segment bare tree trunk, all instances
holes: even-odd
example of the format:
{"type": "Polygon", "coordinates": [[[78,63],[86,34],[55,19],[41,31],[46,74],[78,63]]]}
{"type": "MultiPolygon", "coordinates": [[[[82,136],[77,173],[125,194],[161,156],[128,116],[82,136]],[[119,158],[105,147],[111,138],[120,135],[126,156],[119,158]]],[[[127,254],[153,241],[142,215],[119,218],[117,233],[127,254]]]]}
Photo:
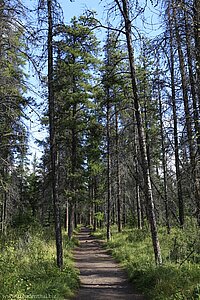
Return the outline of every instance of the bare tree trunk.
{"type": "MultiPolygon", "coordinates": [[[[194,187],[194,193],[195,201],[197,204],[197,221],[200,217],[200,204],[199,179],[198,172],[196,172],[195,155],[193,140],[193,136],[192,125],[191,115],[189,107],[188,93],[187,88],[187,81],[185,68],[184,61],[184,57],[183,52],[181,46],[181,39],[177,22],[176,9],[175,7],[176,3],[175,4],[173,0],[173,14],[175,25],[176,37],[178,48],[179,59],[180,65],[180,69],[182,84],[183,98],[184,102],[184,106],[186,121],[187,134],[188,138],[189,148],[190,157],[191,169],[191,175],[194,187]]],[[[186,50],[189,50],[188,46],[186,50]]],[[[198,133],[198,128],[197,130],[197,135],[198,133]]],[[[194,106],[194,102],[193,100],[193,104],[194,106]]]]}
{"type": "Polygon", "coordinates": [[[69,204],[69,211],[68,226],[68,236],[69,240],[72,238],[74,226],[74,207],[73,198],[72,200],[69,204]]]}
{"type": "Polygon", "coordinates": [[[182,191],[181,173],[180,170],[178,143],[178,127],[177,116],[176,99],[175,80],[174,76],[175,72],[174,67],[174,59],[173,40],[173,36],[172,25],[170,11],[168,8],[169,31],[170,29],[170,61],[171,65],[170,69],[171,77],[171,90],[172,94],[171,97],[173,113],[174,133],[175,154],[175,160],[176,176],[177,188],[177,192],[179,207],[179,221],[181,226],[185,225],[184,224],[184,205],[182,191]]]}
{"type": "MultiPolygon", "coordinates": [[[[71,197],[69,205],[69,213],[68,238],[71,239],[73,234],[75,217],[75,205],[76,197],[75,199],[76,189],[75,179],[74,177],[76,170],[76,161],[77,157],[76,153],[77,149],[76,140],[76,129],[74,128],[72,128],[72,145],[71,162],[72,168],[71,172],[72,172],[71,182],[70,186],[71,186],[72,197],[71,197]]],[[[76,113],[76,105],[74,105],[73,110],[73,117],[75,117],[76,113]]]]}
{"type": "Polygon", "coordinates": [[[93,226],[93,231],[95,232],[97,228],[97,221],[96,217],[97,209],[97,205],[95,202],[94,207],[94,213],[93,226]]]}
{"type": "Polygon", "coordinates": [[[187,14],[184,9],[185,28],[186,38],[187,57],[188,59],[188,65],[189,75],[191,90],[192,99],[193,109],[194,120],[195,130],[196,139],[197,147],[197,151],[200,155],[200,133],[199,114],[199,110],[197,102],[198,96],[196,92],[196,89],[200,88],[199,87],[198,83],[196,88],[195,83],[195,81],[193,69],[192,47],[193,47],[191,39],[191,32],[189,29],[188,18],[187,14]]]}
{"type": "Polygon", "coordinates": [[[131,29],[131,21],[129,17],[128,5],[127,0],[122,0],[122,8],[118,0],[115,0],[122,15],[124,19],[127,44],[129,59],[132,86],[134,105],[138,134],[140,150],[141,159],[142,167],[144,182],[144,191],[145,197],[148,207],[149,221],[150,223],[152,240],[156,264],[161,264],[162,262],[161,251],[158,236],[154,205],[153,198],[149,166],[147,154],[147,149],[145,137],[144,128],[141,115],[141,110],[138,95],[136,81],[134,61],[134,57],[132,44],[131,29]]]}
{"type": "MultiPolygon", "coordinates": [[[[194,0],[194,6],[193,4],[194,10],[194,23],[195,39],[196,59],[196,74],[197,92],[197,99],[199,110],[200,110],[200,62],[200,14],[200,0],[194,0]]],[[[200,154],[199,149],[197,155],[196,175],[196,184],[195,188],[197,195],[198,200],[197,205],[197,218],[199,226],[200,226],[200,154]]],[[[198,142],[198,146],[200,147],[200,142],[198,142]]],[[[200,140],[200,136],[199,134],[199,138],[200,140]]]]}
{"type": "MultiPolygon", "coordinates": [[[[136,198],[137,218],[137,223],[138,229],[142,229],[142,209],[141,204],[140,187],[138,178],[135,178],[135,182],[136,186],[135,188],[136,198]]],[[[135,160],[135,168],[136,174],[139,174],[139,166],[138,168],[139,161],[138,157],[139,153],[138,152],[138,145],[137,140],[138,136],[137,135],[137,131],[134,126],[134,142],[135,154],[134,152],[135,160]]],[[[134,119],[134,114],[133,117],[134,119]]]]}
{"type": "Polygon", "coordinates": [[[111,165],[110,146],[110,104],[109,89],[107,92],[107,103],[106,118],[106,122],[107,140],[107,240],[110,240],[111,234],[110,228],[111,224],[111,165]]]}
{"type": "MultiPolygon", "coordinates": [[[[123,182],[122,185],[123,189],[122,202],[122,227],[124,228],[126,225],[126,218],[127,220],[126,215],[126,180],[127,179],[123,178],[123,182]]],[[[124,176],[125,178],[125,175],[124,176]]]]}
{"type": "Polygon", "coordinates": [[[177,3],[173,0],[172,3],[173,17],[175,28],[176,40],[178,49],[178,53],[180,66],[180,70],[182,87],[183,99],[184,103],[184,107],[186,123],[187,134],[189,147],[190,159],[192,171],[193,172],[195,165],[195,158],[193,141],[192,134],[193,136],[192,127],[191,115],[189,105],[188,91],[187,84],[187,79],[184,61],[184,57],[181,45],[181,39],[179,31],[179,29],[177,21],[176,10],[175,5],[177,5],[177,3]]]}
{"type": "Polygon", "coordinates": [[[159,109],[160,128],[161,139],[162,155],[162,159],[163,177],[163,181],[164,195],[165,213],[166,223],[167,231],[168,235],[170,233],[170,229],[169,212],[168,194],[167,192],[167,170],[166,161],[165,144],[164,131],[163,116],[162,107],[161,94],[160,90],[161,91],[159,80],[159,77],[158,79],[158,91],[159,109]]]}
{"type": "MultiPolygon", "coordinates": [[[[193,62],[191,50],[192,45],[191,38],[191,33],[189,29],[188,18],[186,11],[184,10],[185,27],[186,37],[186,45],[187,49],[188,65],[190,82],[191,88],[192,100],[193,108],[194,124],[197,152],[197,156],[193,172],[194,190],[194,196],[196,204],[197,212],[196,212],[198,224],[200,225],[200,171],[200,126],[199,122],[200,116],[199,117],[198,98],[198,92],[196,94],[196,88],[197,90],[197,92],[199,88],[199,84],[197,84],[197,87],[195,85],[195,80],[193,70],[193,62]]],[[[200,10],[200,6],[199,4],[199,8],[200,10]]],[[[200,26],[199,29],[200,31],[200,26]]]]}
{"type": "Polygon", "coordinates": [[[89,198],[89,204],[88,219],[88,225],[90,225],[90,227],[93,223],[92,216],[93,218],[93,208],[94,204],[93,206],[92,190],[92,179],[93,178],[89,177],[89,186],[88,190],[89,198]]]}
{"type": "Polygon", "coordinates": [[[200,83],[199,85],[200,79],[200,41],[200,0],[194,0],[193,3],[193,10],[194,28],[195,38],[195,42],[196,66],[196,78],[197,90],[198,102],[199,110],[200,108],[200,83]]]}
{"type": "Polygon", "coordinates": [[[49,112],[50,134],[50,142],[51,164],[51,174],[52,190],[54,209],[55,234],[56,238],[57,263],[58,268],[63,268],[63,259],[62,236],[61,225],[60,214],[60,207],[58,199],[57,188],[57,177],[56,164],[57,156],[56,145],[55,122],[55,107],[53,87],[53,48],[52,43],[53,35],[52,31],[53,27],[52,18],[52,0],[47,0],[48,10],[48,90],[49,112]]]}
{"type": "Polygon", "coordinates": [[[137,223],[138,229],[142,229],[142,216],[141,205],[140,192],[140,188],[138,183],[136,181],[136,197],[137,213],[137,223]]]}
{"type": "Polygon", "coordinates": [[[65,226],[65,230],[68,234],[68,225],[69,219],[68,221],[69,213],[69,207],[68,200],[66,201],[65,216],[65,221],[64,228],[65,226]]]}
{"type": "Polygon", "coordinates": [[[2,225],[1,229],[2,233],[6,234],[7,222],[7,193],[9,192],[5,191],[4,190],[3,197],[2,210],[1,221],[1,225],[2,225]]]}
{"type": "MultiPolygon", "coordinates": [[[[71,146],[71,175],[72,173],[70,185],[71,185],[71,192],[72,194],[69,206],[69,223],[68,238],[71,239],[73,234],[74,227],[76,224],[75,216],[76,210],[75,212],[76,200],[76,191],[77,187],[76,178],[75,174],[77,170],[77,127],[76,123],[77,105],[76,103],[73,103],[72,114],[73,126],[71,130],[72,139],[71,146]]],[[[76,79],[73,73],[73,94],[77,93],[76,92],[76,79]]],[[[73,66],[74,64],[75,66],[76,62],[75,56],[73,56],[73,66]]]]}
{"type": "Polygon", "coordinates": [[[119,141],[118,124],[118,115],[117,108],[115,105],[115,129],[116,141],[115,139],[116,145],[116,160],[117,178],[117,216],[118,228],[118,232],[121,232],[121,201],[120,184],[120,174],[119,157],[119,141]]]}

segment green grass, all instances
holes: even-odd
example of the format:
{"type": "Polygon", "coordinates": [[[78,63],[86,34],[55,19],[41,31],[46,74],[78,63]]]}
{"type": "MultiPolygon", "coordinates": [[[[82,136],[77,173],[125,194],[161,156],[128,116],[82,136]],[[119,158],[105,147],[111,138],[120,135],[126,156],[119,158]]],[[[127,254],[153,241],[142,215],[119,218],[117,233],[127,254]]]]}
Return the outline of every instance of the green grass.
{"type": "MultiPolygon", "coordinates": [[[[112,254],[122,265],[127,271],[129,278],[133,282],[135,287],[146,295],[147,299],[162,300],[200,300],[200,240],[199,242],[200,231],[196,224],[189,224],[191,225],[186,225],[184,230],[177,228],[173,228],[170,235],[167,234],[165,228],[161,228],[159,231],[159,235],[163,259],[163,266],[156,266],[154,262],[154,255],[150,235],[147,229],[140,230],[136,229],[126,229],[121,233],[117,233],[116,228],[112,229],[112,239],[106,244],[107,248],[111,250],[112,254]]],[[[94,235],[100,238],[105,238],[105,229],[94,235]]]]}
{"type": "Polygon", "coordinates": [[[73,242],[68,243],[65,234],[64,237],[64,267],[61,272],[57,267],[55,254],[56,252],[53,232],[54,231],[30,228],[27,230],[14,231],[6,237],[1,237],[0,266],[0,299],[9,299],[13,300],[22,299],[30,299],[34,298],[39,299],[69,299],[79,284],[77,271],[75,269],[72,260],[71,249],[73,245],[73,242]]]}

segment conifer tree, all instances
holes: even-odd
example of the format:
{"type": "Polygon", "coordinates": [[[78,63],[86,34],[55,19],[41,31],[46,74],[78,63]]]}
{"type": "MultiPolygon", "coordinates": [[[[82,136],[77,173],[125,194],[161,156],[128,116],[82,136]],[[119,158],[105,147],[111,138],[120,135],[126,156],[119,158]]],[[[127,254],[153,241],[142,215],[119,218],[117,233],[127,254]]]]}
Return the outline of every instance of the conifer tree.
{"type": "Polygon", "coordinates": [[[74,17],[71,22],[71,25],[57,27],[57,34],[59,37],[57,44],[57,62],[55,70],[55,79],[54,83],[56,90],[56,104],[58,125],[63,133],[57,136],[62,154],[65,160],[66,171],[68,181],[66,190],[67,200],[69,207],[68,237],[72,238],[73,229],[76,224],[76,215],[75,209],[78,204],[80,193],[76,193],[83,187],[84,160],[85,158],[84,149],[84,139],[86,134],[88,118],[88,114],[93,105],[92,84],[95,80],[92,76],[91,71],[95,69],[97,62],[98,43],[94,33],[90,30],[96,23],[93,12],[91,12],[78,18],[74,17]]]}
{"type": "MultiPolygon", "coordinates": [[[[24,95],[26,88],[24,83],[25,75],[23,68],[25,64],[26,60],[23,54],[24,46],[22,36],[23,31],[17,20],[20,16],[20,12],[15,9],[15,5],[9,1],[2,1],[0,9],[0,32],[1,36],[0,45],[0,67],[1,71],[0,84],[0,193],[1,217],[2,231],[5,230],[9,222],[11,222],[13,212],[13,199],[19,197],[19,193],[13,195],[14,189],[13,191],[12,171],[17,163],[17,158],[26,148],[27,139],[25,127],[21,118],[24,116],[23,110],[26,106],[27,102],[24,95]]],[[[20,192],[17,188],[16,191],[20,192]]],[[[20,10],[20,4],[18,8],[20,10]]]]}

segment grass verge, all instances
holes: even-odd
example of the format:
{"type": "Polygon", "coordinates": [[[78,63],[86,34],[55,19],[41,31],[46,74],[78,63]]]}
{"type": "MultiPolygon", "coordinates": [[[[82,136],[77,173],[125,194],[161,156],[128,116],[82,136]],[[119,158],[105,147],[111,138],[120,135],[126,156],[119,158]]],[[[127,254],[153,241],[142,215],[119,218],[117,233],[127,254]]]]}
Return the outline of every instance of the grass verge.
{"type": "Polygon", "coordinates": [[[74,291],[78,286],[79,282],[77,272],[74,267],[72,259],[71,250],[73,246],[72,242],[68,243],[67,238],[64,234],[64,267],[62,271],[57,268],[55,255],[56,251],[53,230],[41,229],[39,230],[31,227],[25,230],[21,229],[10,232],[7,237],[1,237],[0,266],[0,298],[13,300],[22,299],[60,299],[58,300],[68,299],[72,296],[74,291]]]}
{"type": "MultiPolygon", "coordinates": [[[[200,300],[200,254],[199,229],[195,224],[191,224],[183,230],[177,228],[173,228],[170,235],[166,234],[165,228],[160,228],[159,233],[163,259],[163,266],[156,266],[154,262],[154,257],[150,235],[147,229],[140,230],[136,229],[124,229],[122,233],[117,233],[116,227],[112,229],[112,237],[110,241],[105,244],[112,251],[112,255],[118,260],[127,271],[129,277],[137,289],[146,295],[147,299],[162,300],[200,300]]],[[[100,238],[105,238],[105,230],[100,230],[95,235],[100,238]]]]}

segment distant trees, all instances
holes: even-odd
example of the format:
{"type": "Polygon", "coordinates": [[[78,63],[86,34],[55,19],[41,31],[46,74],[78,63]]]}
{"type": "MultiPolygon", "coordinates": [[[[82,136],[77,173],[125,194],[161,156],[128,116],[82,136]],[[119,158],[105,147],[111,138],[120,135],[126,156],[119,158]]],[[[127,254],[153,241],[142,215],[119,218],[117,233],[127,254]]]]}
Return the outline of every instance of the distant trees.
{"type": "Polygon", "coordinates": [[[156,263],[160,264],[162,260],[158,236],[158,225],[165,225],[170,235],[172,225],[177,224],[183,229],[188,218],[195,217],[200,224],[200,171],[199,160],[200,130],[199,123],[200,107],[198,79],[199,79],[199,0],[190,1],[166,0],[156,7],[161,10],[162,31],[156,36],[147,38],[141,30],[135,30],[135,21],[142,15],[145,23],[145,10],[150,5],[153,10],[154,1],[146,2],[143,8],[137,1],[117,0],[113,2],[108,14],[107,36],[105,41],[99,41],[95,31],[100,25],[94,12],[88,11],[82,16],[72,18],[69,25],[64,24],[59,4],[54,0],[38,1],[38,24],[33,28],[29,28],[29,38],[24,32],[26,26],[17,21],[22,11],[14,2],[4,1],[0,8],[0,30],[2,38],[0,42],[0,61],[1,71],[0,84],[0,210],[1,230],[5,232],[9,224],[17,224],[17,217],[27,214],[47,226],[54,222],[57,251],[57,264],[61,269],[63,264],[62,251],[62,224],[68,232],[68,239],[72,238],[74,228],[80,223],[90,224],[94,230],[107,224],[107,239],[111,236],[111,225],[116,224],[119,233],[126,225],[137,226],[141,231],[146,225],[150,227],[156,263]],[[40,162],[35,161],[31,169],[27,167],[27,133],[23,117],[27,118],[25,110],[26,106],[32,104],[23,96],[26,90],[24,68],[27,58],[31,59],[38,72],[43,89],[43,98],[47,108],[41,120],[49,128],[49,136],[41,143],[43,147],[43,155],[40,162]],[[31,58],[30,40],[37,46],[36,56],[31,58]]]}
{"type": "Polygon", "coordinates": [[[0,10],[0,31],[1,35],[0,48],[0,66],[1,70],[0,85],[0,214],[1,230],[6,231],[7,226],[11,223],[16,211],[16,206],[19,205],[19,200],[21,193],[21,187],[17,183],[18,179],[21,175],[16,170],[15,165],[21,162],[17,158],[27,155],[27,136],[26,129],[23,123],[22,119],[27,102],[24,96],[24,93],[26,88],[24,83],[25,75],[23,68],[26,61],[22,51],[21,51],[24,47],[22,36],[23,30],[17,21],[17,13],[20,14],[20,12],[16,10],[16,6],[8,1],[4,1],[1,5],[0,10]]]}
{"type": "Polygon", "coordinates": [[[104,112],[106,131],[106,143],[105,150],[106,154],[107,182],[107,238],[109,241],[110,235],[110,227],[112,222],[116,220],[119,232],[121,232],[121,209],[122,205],[121,196],[121,183],[120,176],[121,178],[120,165],[120,129],[119,127],[121,115],[123,111],[125,103],[125,98],[124,96],[126,79],[129,81],[126,74],[127,65],[124,60],[126,55],[118,40],[118,36],[116,33],[108,31],[107,40],[104,48],[105,54],[104,64],[102,67],[102,84],[103,92],[102,103],[104,112]],[[113,220],[111,221],[111,214],[113,220]]]}
{"type": "Polygon", "coordinates": [[[195,28],[192,17],[193,13],[193,9],[192,5],[188,5],[187,0],[180,3],[177,1],[166,1],[166,16],[165,20],[166,28],[166,41],[168,46],[169,52],[166,53],[169,64],[171,80],[170,79],[171,89],[171,98],[173,111],[174,129],[174,139],[175,153],[177,190],[179,202],[179,217],[180,225],[184,226],[184,216],[189,207],[193,206],[192,202],[196,204],[196,212],[195,213],[198,219],[199,204],[200,200],[199,193],[199,178],[198,174],[199,154],[199,127],[198,123],[199,117],[198,92],[196,77],[193,75],[198,73],[197,69],[195,45],[195,28]],[[190,178],[190,185],[186,192],[183,188],[183,183],[188,173],[190,178]],[[188,195],[189,203],[186,195],[188,195]],[[180,136],[182,131],[182,138],[180,136]]]}
{"type": "Polygon", "coordinates": [[[95,82],[95,78],[92,74],[96,69],[97,63],[98,43],[96,38],[91,29],[96,23],[93,14],[82,16],[79,19],[73,18],[70,26],[57,26],[57,34],[59,40],[56,45],[57,59],[55,70],[55,78],[54,82],[56,102],[57,130],[57,139],[58,149],[60,149],[61,167],[65,169],[65,173],[67,177],[67,181],[63,191],[66,195],[66,206],[68,206],[67,214],[69,212],[68,221],[68,237],[72,237],[73,230],[77,223],[76,217],[78,213],[79,201],[83,201],[85,185],[85,172],[84,168],[86,158],[85,147],[88,129],[89,115],[93,108],[93,86],[95,82]]]}

